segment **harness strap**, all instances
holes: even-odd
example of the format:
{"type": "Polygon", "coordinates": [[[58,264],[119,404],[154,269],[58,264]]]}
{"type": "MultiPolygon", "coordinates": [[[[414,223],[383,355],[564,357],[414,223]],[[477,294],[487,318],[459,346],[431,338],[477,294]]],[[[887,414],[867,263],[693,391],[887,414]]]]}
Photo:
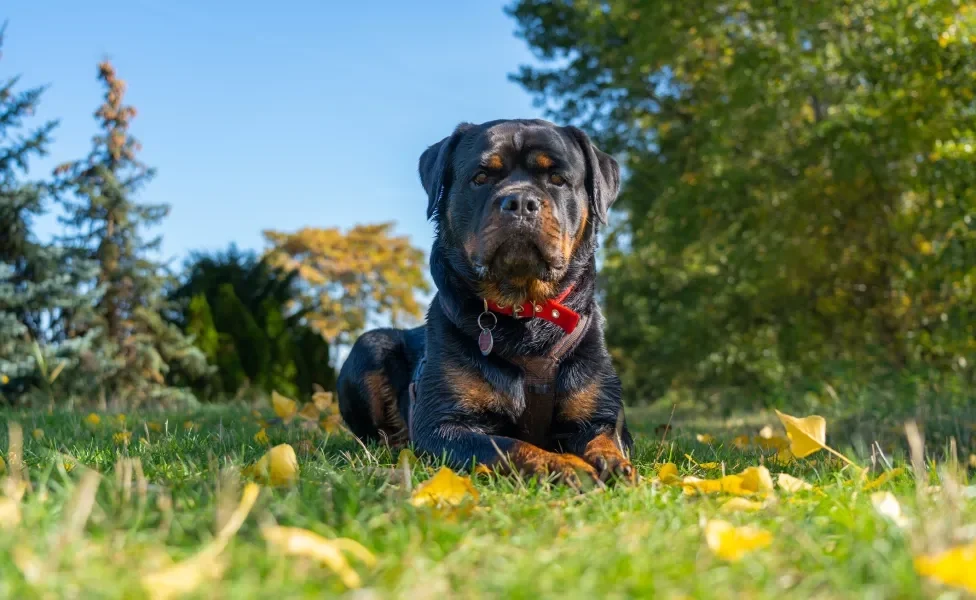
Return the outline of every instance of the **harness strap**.
{"type": "MultiPolygon", "coordinates": [[[[586,330],[589,317],[581,315],[578,324],[552,347],[547,354],[540,356],[520,356],[508,360],[522,370],[525,407],[516,424],[520,439],[542,448],[549,446],[549,434],[555,414],[556,402],[556,381],[559,366],[563,358],[575,349],[586,330]]],[[[412,433],[413,427],[414,405],[420,378],[427,359],[426,350],[415,371],[408,389],[409,399],[411,404],[409,412],[409,429],[412,433]]],[[[449,312],[447,303],[439,293],[444,311],[449,312]]]]}
{"type": "Polygon", "coordinates": [[[552,422],[555,417],[556,399],[556,380],[559,366],[563,357],[574,349],[586,328],[586,317],[582,317],[578,326],[552,348],[548,354],[541,356],[522,356],[511,359],[512,363],[520,367],[523,372],[523,390],[525,401],[525,407],[516,424],[519,432],[518,438],[545,449],[549,444],[549,434],[552,422]]]}

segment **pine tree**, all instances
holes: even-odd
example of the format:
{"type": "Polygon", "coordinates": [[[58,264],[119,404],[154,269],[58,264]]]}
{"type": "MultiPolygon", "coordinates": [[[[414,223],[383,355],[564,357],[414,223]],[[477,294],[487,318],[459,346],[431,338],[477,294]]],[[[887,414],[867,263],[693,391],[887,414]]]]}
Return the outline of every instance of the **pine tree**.
{"type": "MultiPolygon", "coordinates": [[[[48,186],[25,180],[30,159],[44,155],[57,122],[51,121],[29,130],[23,122],[34,114],[44,91],[43,86],[17,92],[18,76],[0,82],[0,392],[5,399],[13,400],[32,390],[49,387],[59,372],[79,365],[79,355],[89,340],[84,336],[70,337],[61,326],[67,314],[82,314],[92,306],[95,296],[94,289],[82,290],[78,285],[94,273],[94,264],[85,261],[67,249],[40,243],[32,233],[33,220],[43,212],[48,186]]],[[[0,47],[5,32],[0,27],[0,47]]]]}
{"type": "Polygon", "coordinates": [[[97,278],[91,283],[104,290],[91,323],[76,323],[79,329],[95,328],[99,331],[91,355],[90,367],[96,376],[92,379],[109,400],[119,400],[131,403],[164,401],[189,397],[188,391],[167,385],[167,376],[173,363],[178,363],[182,372],[202,372],[207,368],[205,357],[179,329],[161,317],[168,308],[163,291],[169,279],[164,266],[152,257],[159,247],[160,238],[147,239],[142,236],[144,230],[160,223],[170,210],[167,205],[137,203],[134,196],[152,179],[154,172],[136,158],[141,145],[130,133],[130,125],[136,114],[135,108],[124,104],[125,85],[108,61],[98,66],[98,78],[105,88],[104,102],[95,113],[100,130],[86,159],[62,165],[56,169],[59,193],[66,215],[63,222],[70,234],[65,240],[70,246],[85,251],[98,265],[97,278]]]}

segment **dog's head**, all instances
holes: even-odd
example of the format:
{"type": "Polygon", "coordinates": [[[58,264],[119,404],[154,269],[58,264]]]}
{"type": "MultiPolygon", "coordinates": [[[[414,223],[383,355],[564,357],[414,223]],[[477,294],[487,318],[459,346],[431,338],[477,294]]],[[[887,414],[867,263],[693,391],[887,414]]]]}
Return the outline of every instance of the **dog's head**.
{"type": "Polygon", "coordinates": [[[543,120],[503,120],[477,125],[461,124],[453,134],[427,149],[420,158],[419,169],[422,183],[429,196],[428,218],[437,218],[439,243],[453,251],[451,259],[459,271],[481,295],[503,306],[532,300],[537,303],[553,297],[574,261],[587,260],[593,255],[597,225],[606,223],[608,210],[619,189],[619,167],[615,160],[595,147],[585,133],[575,127],[559,127],[543,120]]]}

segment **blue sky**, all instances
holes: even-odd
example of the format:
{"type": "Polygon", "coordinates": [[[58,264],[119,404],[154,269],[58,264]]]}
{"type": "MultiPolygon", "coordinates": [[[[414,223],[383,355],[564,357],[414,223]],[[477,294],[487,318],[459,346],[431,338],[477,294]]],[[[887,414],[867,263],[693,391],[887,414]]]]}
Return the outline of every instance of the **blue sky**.
{"type": "MultiPolygon", "coordinates": [[[[140,194],[140,201],[170,203],[172,214],[156,232],[163,234],[163,257],[180,261],[189,250],[226,248],[233,241],[246,248],[262,248],[262,229],[292,230],[307,226],[346,228],[360,222],[396,220],[398,232],[410,235],[416,245],[429,250],[433,230],[424,217],[426,200],[415,171],[420,152],[449,133],[458,122],[541,115],[528,94],[506,77],[533,58],[524,43],[513,35],[515,24],[502,10],[506,2],[477,0],[353,3],[307,0],[272,3],[218,0],[38,1],[6,2],[0,17],[9,21],[0,67],[0,77],[21,74],[23,85],[50,84],[37,118],[58,118],[61,122],[49,159],[34,162],[33,173],[45,176],[56,163],[86,156],[96,125],[92,115],[101,99],[95,65],[107,56],[128,84],[127,100],[140,111],[132,130],[144,145],[143,160],[158,169],[157,178],[140,194]]],[[[42,236],[57,232],[58,224],[50,216],[39,224],[42,236]]]]}

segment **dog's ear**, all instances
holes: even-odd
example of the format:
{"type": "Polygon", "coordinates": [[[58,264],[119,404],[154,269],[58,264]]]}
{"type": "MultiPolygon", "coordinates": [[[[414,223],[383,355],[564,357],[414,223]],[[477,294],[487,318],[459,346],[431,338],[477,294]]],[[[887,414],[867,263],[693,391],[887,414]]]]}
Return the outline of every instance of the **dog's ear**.
{"type": "Polygon", "coordinates": [[[422,154],[419,161],[419,172],[422,185],[428,195],[427,219],[432,219],[439,212],[441,200],[447,196],[452,180],[452,165],[453,153],[463,133],[474,126],[468,123],[462,123],[457,127],[452,135],[429,147],[422,154]]]}
{"type": "Polygon", "coordinates": [[[567,127],[572,136],[583,152],[586,162],[586,172],[585,183],[591,204],[591,208],[595,213],[600,223],[604,224],[608,223],[608,210],[618,195],[620,183],[620,169],[616,160],[611,156],[599,150],[592,142],[586,133],[575,127],[567,127]]]}

